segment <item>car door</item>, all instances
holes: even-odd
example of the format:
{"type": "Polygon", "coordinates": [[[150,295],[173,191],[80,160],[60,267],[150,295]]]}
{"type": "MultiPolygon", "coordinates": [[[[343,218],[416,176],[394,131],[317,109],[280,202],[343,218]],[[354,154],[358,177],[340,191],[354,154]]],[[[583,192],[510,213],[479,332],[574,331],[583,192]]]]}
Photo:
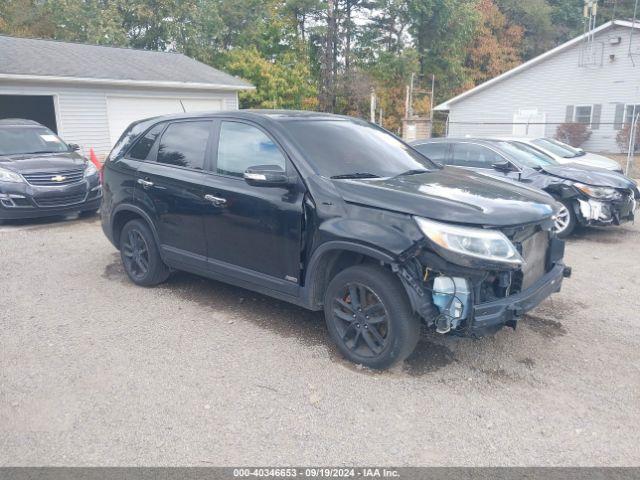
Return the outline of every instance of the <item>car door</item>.
{"type": "Polygon", "coordinates": [[[211,159],[211,140],[213,129],[213,122],[205,119],[175,121],[167,123],[158,141],[156,141],[147,161],[142,163],[138,169],[136,193],[138,202],[143,204],[146,211],[151,213],[156,224],[161,248],[167,260],[171,263],[187,264],[195,267],[206,268],[206,260],[207,248],[204,231],[203,216],[211,206],[203,198],[203,182],[205,163],[211,159]]]}
{"type": "Polygon", "coordinates": [[[210,268],[215,272],[265,286],[270,289],[290,294],[297,292],[299,277],[301,244],[303,185],[284,151],[266,131],[254,124],[231,119],[219,121],[216,130],[214,165],[205,182],[204,192],[211,203],[204,219],[210,268]],[[275,165],[281,167],[294,181],[290,187],[274,187],[252,186],[245,182],[242,174],[249,167],[258,165],[275,165]]]}

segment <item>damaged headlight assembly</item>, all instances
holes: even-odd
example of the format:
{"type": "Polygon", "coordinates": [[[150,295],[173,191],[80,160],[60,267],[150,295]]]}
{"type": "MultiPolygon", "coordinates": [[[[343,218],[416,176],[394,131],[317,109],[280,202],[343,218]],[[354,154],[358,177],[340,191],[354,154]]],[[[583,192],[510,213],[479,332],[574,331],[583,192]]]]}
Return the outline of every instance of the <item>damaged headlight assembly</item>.
{"type": "Polygon", "coordinates": [[[440,251],[443,257],[447,258],[453,262],[467,266],[471,266],[475,263],[473,259],[512,268],[525,264],[524,260],[513,244],[502,232],[495,230],[459,226],[438,222],[420,217],[414,217],[420,229],[424,234],[440,251]],[[454,253],[454,259],[447,253],[454,253]]]}
{"type": "Polygon", "coordinates": [[[612,200],[617,199],[621,197],[620,193],[614,188],[609,187],[605,187],[593,186],[576,182],[574,182],[574,186],[580,191],[589,197],[597,199],[612,200]]]}

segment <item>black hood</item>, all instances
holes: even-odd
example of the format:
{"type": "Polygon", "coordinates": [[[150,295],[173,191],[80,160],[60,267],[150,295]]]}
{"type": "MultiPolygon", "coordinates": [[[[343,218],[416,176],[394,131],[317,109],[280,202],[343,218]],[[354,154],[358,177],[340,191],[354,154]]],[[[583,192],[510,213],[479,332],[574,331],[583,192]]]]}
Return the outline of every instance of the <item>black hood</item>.
{"type": "Polygon", "coordinates": [[[345,201],[371,207],[396,211],[442,221],[487,226],[507,226],[528,223],[536,223],[549,218],[554,212],[554,199],[546,193],[513,183],[496,179],[463,169],[452,167],[440,169],[421,174],[381,179],[334,180],[333,183],[345,201]]]}
{"type": "Polygon", "coordinates": [[[591,167],[575,164],[565,164],[563,165],[551,165],[542,167],[545,173],[564,179],[574,181],[594,186],[609,187],[623,189],[635,189],[636,185],[632,180],[619,173],[603,169],[595,169],[591,167]]]}
{"type": "Polygon", "coordinates": [[[74,152],[57,152],[59,153],[41,154],[21,154],[0,156],[0,167],[22,174],[40,172],[53,172],[72,169],[81,166],[85,163],[85,159],[80,155],[74,152]]]}

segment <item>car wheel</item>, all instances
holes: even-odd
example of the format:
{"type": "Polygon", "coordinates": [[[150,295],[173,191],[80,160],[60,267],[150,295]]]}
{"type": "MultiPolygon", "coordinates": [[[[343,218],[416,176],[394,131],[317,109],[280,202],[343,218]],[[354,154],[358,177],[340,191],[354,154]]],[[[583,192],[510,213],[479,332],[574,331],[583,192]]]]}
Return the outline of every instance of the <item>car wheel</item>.
{"type": "Polygon", "coordinates": [[[90,210],[80,211],[80,217],[90,217],[94,216],[98,213],[98,209],[94,209],[90,210]]]}
{"type": "Polygon", "coordinates": [[[153,235],[146,223],[140,220],[130,220],[123,228],[120,237],[120,248],[121,258],[126,272],[130,279],[138,285],[145,286],[152,286],[163,282],[168,278],[170,271],[161,259],[158,248],[153,235]]]}
{"type": "Polygon", "coordinates": [[[403,286],[395,275],[382,267],[371,265],[360,265],[345,269],[332,279],[326,291],[324,307],[325,317],[330,335],[343,355],[352,362],[376,369],[385,369],[403,360],[411,354],[419,340],[420,328],[420,321],[413,312],[403,286]]]}
{"type": "Polygon", "coordinates": [[[577,221],[573,206],[569,203],[561,202],[562,207],[556,215],[554,229],[558,237],[564,239],[571,235],[576,227],[577,221]]]}

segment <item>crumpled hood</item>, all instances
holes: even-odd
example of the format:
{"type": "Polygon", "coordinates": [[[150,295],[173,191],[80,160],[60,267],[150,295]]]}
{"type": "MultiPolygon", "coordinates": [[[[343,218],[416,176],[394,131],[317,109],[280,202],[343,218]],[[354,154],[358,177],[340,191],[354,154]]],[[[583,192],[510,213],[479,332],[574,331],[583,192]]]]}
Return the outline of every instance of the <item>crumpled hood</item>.
{"type": "Polygon", "coordinates": [[[513,183],[500,180],[474,172],[453,167],[447,167],[426,173],[393,178],[377,179],[333,180],[335,187],[346,202],[420,216],[441,221],[488,226],[505,226],[540,222],[550,217],[555,211],[553,198],[546,193],[513,183]]]}
{"type": "Polygon", "coordinates": [[[22,174],[40,172],[52,172],[76,168],[82,166],[85,162],[85,158],[74,152],[62,152],[58,153],[0,156],[0,168],[4,168],[22,174]]]}
{"type": "Polygon", "coordinates": [[[545,171],[544,172],[557,177],[590,185],[626,189],[635,189],[636,185],[635,182],[621,174],[609,170],[599,169],[594,169],[590,167],[576,164],[566,164],[562,165],[545,166],[541,168],[545,171]]]}

